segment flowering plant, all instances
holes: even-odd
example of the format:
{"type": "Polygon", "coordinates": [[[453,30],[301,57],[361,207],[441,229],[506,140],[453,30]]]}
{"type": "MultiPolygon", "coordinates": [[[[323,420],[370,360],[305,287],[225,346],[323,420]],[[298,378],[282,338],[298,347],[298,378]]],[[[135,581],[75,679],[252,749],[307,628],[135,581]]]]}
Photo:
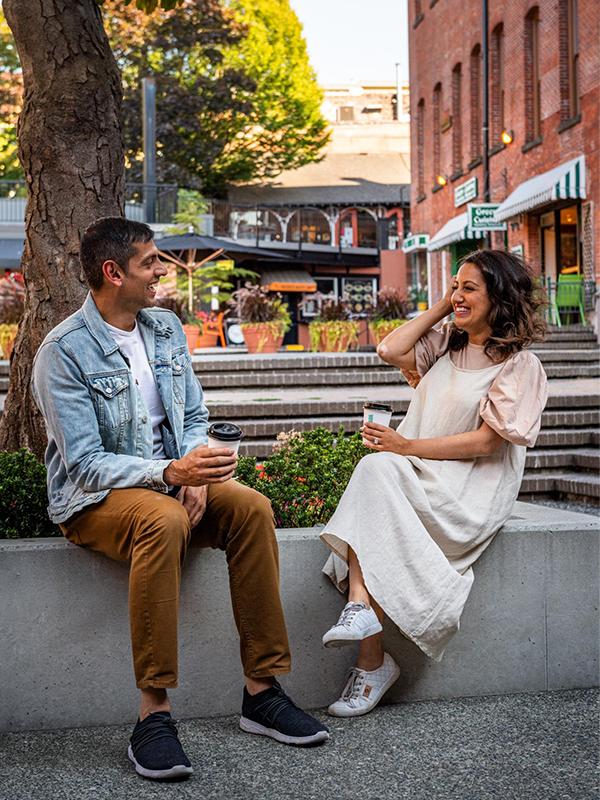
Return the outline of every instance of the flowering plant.
{"type": "Polygon", "coordinates": [[[294,431],[279,434],[273,453],[258,465],[252,457],[239,457],[237,475],[239,481],[259,491],[271,500],[277,527],[302,527],[323,524],[331,517],[358,461],[369,452],[364,446],[359,432],[346,437],[342,426],[336,433],[320,427],[302,433],[294,431]]]}

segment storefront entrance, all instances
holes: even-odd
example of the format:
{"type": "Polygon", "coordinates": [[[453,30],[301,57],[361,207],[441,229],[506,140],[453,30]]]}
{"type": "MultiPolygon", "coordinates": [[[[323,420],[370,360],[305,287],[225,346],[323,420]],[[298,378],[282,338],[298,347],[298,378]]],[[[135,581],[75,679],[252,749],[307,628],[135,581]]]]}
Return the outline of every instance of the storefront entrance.
{"type": "Polygon", "coordinates": [[[540,216],[541,256],[542,272],[546,278],[556,282],[558,275],[580,274],[581,270],[581,259],[579,241],[579,219],[580,203],[547,212],[540,216]]]}

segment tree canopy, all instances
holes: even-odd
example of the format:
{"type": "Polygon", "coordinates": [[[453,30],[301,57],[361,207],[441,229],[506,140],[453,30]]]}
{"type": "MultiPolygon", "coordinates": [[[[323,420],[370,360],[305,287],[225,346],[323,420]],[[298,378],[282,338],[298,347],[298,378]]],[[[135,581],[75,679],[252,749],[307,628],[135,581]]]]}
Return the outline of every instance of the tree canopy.
{"type": "MultiPolygon", "coordinates": [[[[300,24],[287,0],[163,0],[162,4],[149,0],[104,0],[101,4],[105,28],[123,80],[122,128],[128,181],[141,182],[143,173],[141,87],[142,77],[155,77],[157,89],[157,175],[160,182],[175,183],[202,191],[207,196],[222,196],[228,183],[272,178],[282,171],[318,159],[328,136],[320,108],[322,96],[308,58],[300,24]]],[[[20,100],[19,65],[9,29],[0,16],[0,67],[5,66],[0,81],[0,104],[4,109],[4,126],[0,131],[0,177],[18,177],[20,172],[16,156],[16,114],[20,100]]]]}

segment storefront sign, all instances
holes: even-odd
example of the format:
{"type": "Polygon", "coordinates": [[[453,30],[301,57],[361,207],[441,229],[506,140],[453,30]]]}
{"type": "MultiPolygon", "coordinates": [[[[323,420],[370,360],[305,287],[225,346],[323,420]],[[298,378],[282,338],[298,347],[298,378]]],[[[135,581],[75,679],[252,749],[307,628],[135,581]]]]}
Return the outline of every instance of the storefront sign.
{"type": "Polygon", "coordinates": [[[478,193],[477,177],[472,178],[454,189],[454,206],[458,207],[476,198],[478,193]]]}
{"type": "Polygon", "coordinates": [[[510,248],[510,252],[520,258],[524,258],[524,248],[523,244],[519,244],[514,246],[510,248]]]}
{"type": "Polygon", "coordinates": [[[406,254],[415,250],[426,249],[429,239],[429,234],[415,234],[404,239],[402,246],[402,251],[406,254]]]}
{"type": "Polygon", "coordinates": [[[478,204],[469,203],[468,208],[468,227],[474,231],[479,231],[506,230],[506,223],[497,222],[495,218],[495,211],[499,208],[499,204],[488,203],[478,204]]]}

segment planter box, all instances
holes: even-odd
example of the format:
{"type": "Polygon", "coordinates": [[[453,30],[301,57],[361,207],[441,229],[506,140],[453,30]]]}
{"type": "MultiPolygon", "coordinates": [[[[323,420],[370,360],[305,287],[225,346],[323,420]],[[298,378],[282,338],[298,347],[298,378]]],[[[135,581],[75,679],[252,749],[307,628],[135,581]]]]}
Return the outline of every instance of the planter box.
{"type": "MultiPolygon", "coordinates": [[[[387,697],[393,701],[586,687],[598,684],[598,520],[589,516],[517,502],[514,515],[475,567],[475,583],[458,632],[440,664],[427,660],[416,647],[388,625],[385,644],[402,666],[402,678],[387,697]]],[[[131,663],[127,610],[127,567],[58,539],[0,541],[0,639],[4,649],[0,665],[0,730],[42,729],[132,722],[138,706],[131,663]]],[[[182,591],[180,634],[180,688],[172,693],[178,718],[239,713],[242,687],[237,634],[233,623],[225,562],[222,552],[191,547],[186,560],[182,591]]],[[[346,669],[353,663],[354,647],[326,651],[321,645],[321,634],[335,621],[345,600],[319,571],[327,554],[315,528],[278,531],[281,560],[281,583],[293,657],[293,673],[283,681],[297,702],[308,708],[324,706],[340,695],[346,669]]]]}

